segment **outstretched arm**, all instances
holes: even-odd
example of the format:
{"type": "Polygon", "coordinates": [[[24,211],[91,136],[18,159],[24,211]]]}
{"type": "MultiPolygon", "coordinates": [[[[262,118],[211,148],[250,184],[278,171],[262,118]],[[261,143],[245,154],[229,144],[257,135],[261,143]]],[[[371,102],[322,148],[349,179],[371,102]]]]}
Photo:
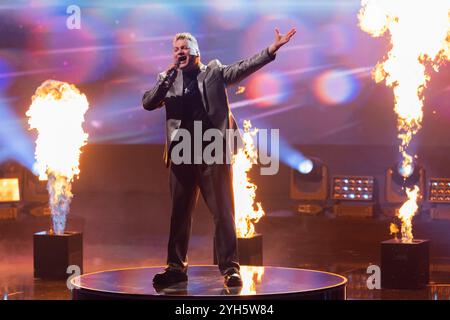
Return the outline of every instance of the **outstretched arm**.
{"type": "Polygon", "coordinates": [[[278,49],[288,42],[296,32],[295,28],[291,29],[288,33],[281,35],[277,27],[275,30],[275,40],[269,47],[265,49],[261,52],[248,59],[242,60],[230,65],[226,66],[222,66],[222,73],[224,81],[227,85],[231,85],[237,83],[275,59],[275,54],[278,49]]]}

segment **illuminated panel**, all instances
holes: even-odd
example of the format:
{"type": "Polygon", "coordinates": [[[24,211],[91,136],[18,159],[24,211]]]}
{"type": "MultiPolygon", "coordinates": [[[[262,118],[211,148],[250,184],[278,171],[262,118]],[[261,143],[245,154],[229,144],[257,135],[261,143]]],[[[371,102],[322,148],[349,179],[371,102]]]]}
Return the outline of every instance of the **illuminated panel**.
{"type": "Polygon", "coordinates": [[[430,202],[443,203],[450,203],[450,178],[430,178],[429,187],[429,194],[428,192],[430,202]]]}
{"type": "Polygon", "coordinates": [[[0,178],[0,202],[15,202],[20,201],[19,184],[19,179],[17,178],[0,178]]]}
{"type": "Polygon", "coordinates": [[[373,176],[334,176],[332,186],[332,199],[338,200],[361,201],[373,201],[374,187],[374,180],[375,180],[373,176]]]}

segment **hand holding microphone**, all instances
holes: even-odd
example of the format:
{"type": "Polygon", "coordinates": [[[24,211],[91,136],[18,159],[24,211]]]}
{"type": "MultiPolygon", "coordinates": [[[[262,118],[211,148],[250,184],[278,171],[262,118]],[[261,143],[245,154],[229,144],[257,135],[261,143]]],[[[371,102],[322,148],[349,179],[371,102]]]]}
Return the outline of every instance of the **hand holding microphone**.
{"type": "Polygon", "coordinates": [[[182,62],[186,60],[187,58],[186,56],[183,56],[179,57],[176,63],[168,70],[165,78],[163,82],[165,83],[167,87],[170,87],[173,83],[175,80],[177,73],[177,71],[181,63],[182,62]]]}

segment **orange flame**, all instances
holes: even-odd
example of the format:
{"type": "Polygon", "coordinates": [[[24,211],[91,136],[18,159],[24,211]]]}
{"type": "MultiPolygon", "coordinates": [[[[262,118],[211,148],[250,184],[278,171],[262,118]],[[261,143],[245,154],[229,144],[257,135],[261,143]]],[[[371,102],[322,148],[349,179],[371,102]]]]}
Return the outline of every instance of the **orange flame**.
{"type": "Polygon", "coordinates": [[[398,216],[402,222],[401,228],[402,242],[412,242],[413,238],[412,229],[412,219],[416,212],[418,208],[417,201],[419,193],[419,187],[414,185],[414,189],[410,188],[407,188],[406,191],[408,199],[402,206],[399,210],[398,216]]]}
{"type": "MultiPolygon", "coordinates": [[[[387,86],[392,87],[395,99],[395,105],[394,109],[398,116],[397,126],[398,132],[398,137],[401,141],[399,149],[402,155],[402,168],[412,166],[413,156],[407,153],[407,149],[413,137],[421,128],[423,116],[423,94],[430,76],[426,74],[425,63],[429,63],[437,72],[441,62],[450,59],[450,23],[449,16],[450,4],[449,0],[419,1],[391,0],[362,0],[362,8],[358,14],[359,24],[362,30],[376,37],[383,35],[388,30],[390,34],[392,47],[383,61],[378,63],[373,71],[372,76],[377,83],[385,79],[387,86]]],[[[413,193],[407,192],[409,198],[405,207],[412,210],[411,202],[413,193]]],[[[402,229],[407,230],[412,221],[405,221],[402,229]]],[[[413,213],[403,215],[412,219],[413,213]]]]}
{"type": "Polygon", "coordinates": [[[262,281],[262,277],[264,273],[264,267],[260,266],[241,266],[240,271],[243,284],[242,288],[240,292],[241,295],[252,295],[256,294],[256,284],[261,282],[262,281]]]}
{"type": "Polygon", "coordinates": [[[71,191],[71,183],[74,177],[80,173],[79,164],[80,148],[86,144],[88,136],[83,129],[84,115],[88,109],[88,102],[85,95],[81,93],[75,86],[67,83],[53,80],[47,80],[38,87],[32,99],[32,103],[26,114],[29,118],[28,122],[31,129],[36,129],[38,133],[35,154],[40,180],[48,180],[47,187],[50,197],[49,201],[52,215],[54,231],[59,235],[64,232],[66,218],[73,195],[71,191]]]}
{"type": "Polygon", "coordinates": [[[238,87],[235,94],[237,95],[240,94],[244,93],[246,89],[246,87],[242,86],[238,86],[238,87]]]}
{"type": "Polygon", "coordinates": [[[264,214],[261,204],[258,201],[255,205],[255,199],[257,186],[251,182],[247,175],[252,167],[257,161],[257,152],[252,138],[257,134],[257,129],[251,130],[251,121],[244,121],[244,128],[243,141],[244,145],[233,158],[233,183],[235,210],[235,219],[237,236],[241,238],[249,238],[255,235],[255,230],[254,223],[257,223],[264,214]]]}
{"type": "Polygon", "coordinates": [[[397,238],[397,233],[401,230],[399,230],[397,225],[394,223],[390,223],[390,232],[391,236],[393,234],[395,238],[396,240],[397,238]]]}

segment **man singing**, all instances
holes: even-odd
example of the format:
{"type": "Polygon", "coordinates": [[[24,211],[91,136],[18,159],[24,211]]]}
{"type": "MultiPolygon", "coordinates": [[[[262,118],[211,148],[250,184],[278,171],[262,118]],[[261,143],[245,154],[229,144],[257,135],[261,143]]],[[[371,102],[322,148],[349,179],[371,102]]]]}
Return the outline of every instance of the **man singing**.
{"type": "Polygon", "coordinates": [[[270,62],[274,60],[276,51],[290,40],[297,30],[293,29],[283,35],[275,28],[275,40],[269,47],[248,59],[239,61],[230,65],[222,65],[218,60],[214,60],[205,65],[201,63],[199,47],[196,38],[189,33],[177,33],[173,40],[173,65],[165,72],[159,74],[156,85],[144,94],[142,101],[144,108],[149,111],[162,107],[166,108],[166,137],[165,156],[166,166],[170,166],[171,216],[170,233],[168,246],[167,265],[164,272],[155,275],[153,282],[155,286],[164,286],[187,281],[187,253],[191,230],[192,213],[200,191],[213,216],[215,227],[215,245],[219,270],[224,277],[224,286],[233,287],[242,286],[237,250],[237,241],[234,218],[234,209],[231,166],[229,162],[212,164],[198,159],[203,155],[204,142],[200,140],[201,150],[191,153],[190,161],[180,163],[174,160],[175,153],[171,154],[177,143],[177,133],[181,128],[191,133],[191,142],[193,146],[194,128],[195,124],[201,123],[202,130],[215,129],[221,131],[221,136],[226,137],[225,131],[238,128],[229,108],[226,87],[237,83],[270,62]]]}

